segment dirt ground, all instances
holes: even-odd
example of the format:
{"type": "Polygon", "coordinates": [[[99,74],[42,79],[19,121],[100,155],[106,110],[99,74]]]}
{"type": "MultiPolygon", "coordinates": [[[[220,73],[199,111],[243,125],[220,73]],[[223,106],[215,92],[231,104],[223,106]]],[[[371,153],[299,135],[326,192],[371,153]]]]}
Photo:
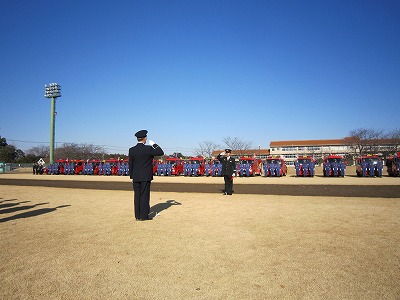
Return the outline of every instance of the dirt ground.
{"type": "MultiPolygon", "coordinates": [[[[350,197],[236,193],[232,196],[224,196],[219,191],[223,180],[219,178],[155,178],[153,187],[174,182],[176,187],[207,184],[215,187],[215,192],[153,191],[151,195],[152,215],[157,215],[152,221],[136,222],[133,215],[133,192],[127,189],[100,189],[110,182],[124,182],[129,186],[129,179],[124,177],[56,176],[34,176],[30,174],[0,174],[0,274],[1,278],[0,299],[400,299],[400,194],[396,197],[350,197]],[[49,181],[96,182],[97,189],[54,187],[30,184],[33,180],[49,181]]],[[[349,176],[342,178],[295,178],[290,175],[284,178],[236,178],[235,183],[236,189],[268,184],[279,185],[283,188],[314,185],[323,187],[350,186],[398,188],[400,178],[360,178],[349,176]]]]}

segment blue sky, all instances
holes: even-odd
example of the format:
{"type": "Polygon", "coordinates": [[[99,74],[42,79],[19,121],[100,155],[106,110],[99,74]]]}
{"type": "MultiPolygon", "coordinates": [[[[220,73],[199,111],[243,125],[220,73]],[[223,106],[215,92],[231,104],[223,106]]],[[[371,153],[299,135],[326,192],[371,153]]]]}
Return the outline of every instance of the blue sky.
{"type": "Polygon", "coordinates": [[[134,133],[141,129],[149,129],[149,138],[157,142],[169,154],[177,151],[190,156],[201,142],[208,140],[221,144],[224,137],[235,137],[252,142],[254,147],[268,148],[270,141],[306,139],[329,139],[346,137],[350,130],[362,127],[389,130],[398,128],[398,107],[400,96],[400,1],[339,1],[241,1],[237,0],[173,1],[17,1],[1,1],[0,93],[1,110],[0,135],[22,150],[49,142],[50,101],[44,97],[44,85],[55,81],[62,86],[62,97],[57,99],[56,138],[57,146],[64,142],[104,145],[109,152],[127,153],[128,148],[135,144],[134,133]]]}

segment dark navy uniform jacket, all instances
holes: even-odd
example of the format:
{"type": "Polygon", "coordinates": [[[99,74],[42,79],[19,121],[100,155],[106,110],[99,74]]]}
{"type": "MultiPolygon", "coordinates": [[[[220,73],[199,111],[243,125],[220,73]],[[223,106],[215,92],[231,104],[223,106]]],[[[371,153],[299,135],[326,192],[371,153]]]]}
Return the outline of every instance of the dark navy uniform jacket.
{"type": "Polygon", "coordinates": [[[139,142],[136,146],[129,148],[129,165],[130,177],[134,182],[149,181],[153,180],[153,157],[158,156],[164,155],[163,150],[156,144],[152,145],[154,146],[145,145],[139,142]]]}
{"type": "Polygon", "coordinates": [[[232,176],[232,174],[236,172],[236,167],[235,160],[233,157],[229,156],[229,158],[226,156],[222,156],[220,153],[217,157],[217,158],[222,164],[222,175],[225,176],[232,176]]]}

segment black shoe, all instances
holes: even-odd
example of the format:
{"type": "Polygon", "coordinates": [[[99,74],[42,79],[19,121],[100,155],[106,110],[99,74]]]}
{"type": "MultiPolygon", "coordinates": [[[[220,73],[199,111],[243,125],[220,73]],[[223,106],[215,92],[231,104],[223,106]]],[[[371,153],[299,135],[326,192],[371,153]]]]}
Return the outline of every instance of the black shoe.
{"type": "Polygon", "coordinates": [[[227,195],[227,192],[224,192],[223,195],[227,195]]]}
{"type": "Polygon", "coordinates": [[[148,218],[144,219],[135,219],[138,221],[144,221],[153,220],[153,218],[148,218]]]}
{"type": "Polygon", "coordinates": [[[227,195],[232,195],[232,193],[227,193],[227,195]]]}

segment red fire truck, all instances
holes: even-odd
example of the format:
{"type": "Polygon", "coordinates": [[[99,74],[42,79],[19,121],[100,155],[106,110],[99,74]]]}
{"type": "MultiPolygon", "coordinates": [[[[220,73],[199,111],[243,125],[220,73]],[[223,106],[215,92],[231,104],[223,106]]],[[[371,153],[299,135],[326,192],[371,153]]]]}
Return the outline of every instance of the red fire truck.
{"type": "Polygon", "coordinates": [[[400,176],[400,152],[398,152],[394,155],[389,157],[386,161],[387,172],[389,176],[400,176]]]}
{"type": "Polygon", "coordinates": [[[238,175],[242,177],[245,176],[245,177],[261,175],[262,161],[261,159],[253,157],[240,157],[239,160],[239,164],[238,162],[237,169],[238,175]]]}
{"type": "Polygon", "coordinates": [[[298,156],[297,160],[295,162],[296,177],[302,176],[305,177],[314,177],[315,171],[315,161],[313,157],[311,156],[298,156]]]}
{"type": "Polygon", "coordinates": [[[363,155],[360,157],[356,158],[356,172],[357,176],[364,177],[368,177],[366,176],[373,177],[382,177],[383,165],[381,158],[377,155],[373,154],[366,154],[368,155],[363,155]]]}
{"type": "Polygon", "coordinates": [[[345,176],[346,164],[344,161],[342,156],[338,155],[330,155],[325,157],[324,156],[323,167],[323,176],[326,177],[343,177],[345,176]]]}
{"type": "Polygon", "coordinates": [[[152,168],[153,175],[157,175],[158,166],[160,162],[158,159],[153,159],[153,170],[152,168]]]}
{"type": "Polygon", "coordinates": [[[177,176],[181,174],[183,174],[184,166],[184,160],[180,159],[182,158],[172,157],[168,157],[167,159],[166,157],[164,164],[165,164],[169,166],[166,166],[171,168],[171,175],[175,175],[177,176]]]}
{"type": "Polygon", "coordinates": [[[264,175],[264,176],[269,177],[279,177],[286,176],[287,172],[287,166],[285,160],[278,155],[279,156],[268,156],[263,165],[264,175]]]}
{"type": "Polygon", "coordinates": [[[185,176],[201,176],[205,175],[205,166],[206,162],[204,158],[205,157],[198,156],[200,157],[192,157],[188,160],[185,161],[183,166],[184,172],[183,172],[185,176]]]}

